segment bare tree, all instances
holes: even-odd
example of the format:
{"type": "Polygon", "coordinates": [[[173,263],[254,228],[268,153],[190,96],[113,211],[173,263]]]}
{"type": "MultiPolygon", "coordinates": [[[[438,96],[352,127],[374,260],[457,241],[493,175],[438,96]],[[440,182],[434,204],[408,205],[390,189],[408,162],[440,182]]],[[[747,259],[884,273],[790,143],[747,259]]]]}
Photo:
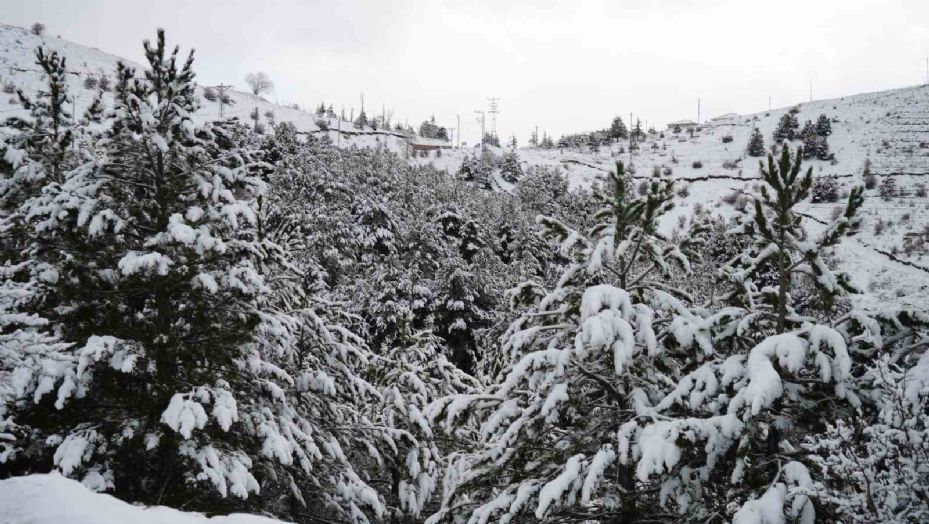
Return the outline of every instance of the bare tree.
{"type": "Polygon", "coordinates": [[[46,30],[46,26],[40,22],[36,22],[30,27],[30,31],[37,36],[44,36],[46,30]]]}
{"type": "Polygon", "coordinates": [[[250,73],[246,75],[245,80],[254,95],[259,95],[262,93],[273,91],[274,87],[273,83],[267,75],[263,72],[258,72],[254,73],[250,73]]]}

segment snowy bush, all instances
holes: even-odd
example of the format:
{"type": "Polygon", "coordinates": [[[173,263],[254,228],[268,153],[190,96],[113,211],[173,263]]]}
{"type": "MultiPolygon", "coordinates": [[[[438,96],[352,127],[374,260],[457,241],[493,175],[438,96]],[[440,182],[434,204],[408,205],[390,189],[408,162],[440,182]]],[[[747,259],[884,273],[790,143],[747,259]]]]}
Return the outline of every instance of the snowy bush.
{"type": "Polygon", "coordinates": [[[878,190],[879,194],[882,199],[888,200],[897,196],[897,190],[895,177],[891,175],[886,175],[881,177],[881,181],[878,190]]]}
{"type": "Polygon", "coordinates": [[[828,202],[835,202],[838,198],[838,192],[839,188],[837,178],[829,176],[816,177],[813,183],[811,194],[811,201],[815,203],[828,202]]]}
{"type": "Polygon", "coordinates": [[[43,37],[41,36],[45,36],[46,31],[46,27],[43,23],[37,22],[30,25],[30,31],[33,35],[43,37]]]}

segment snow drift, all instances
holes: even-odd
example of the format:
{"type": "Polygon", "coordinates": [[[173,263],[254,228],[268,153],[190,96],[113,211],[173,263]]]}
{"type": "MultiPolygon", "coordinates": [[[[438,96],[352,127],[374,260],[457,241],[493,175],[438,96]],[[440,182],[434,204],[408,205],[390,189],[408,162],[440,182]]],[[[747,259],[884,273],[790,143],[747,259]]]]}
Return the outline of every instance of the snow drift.
{"type": "Polygon", "coordinates": [[[109,495],[93,492],[77,481],[53,473],[10,478],[0,481],[0,524],[58,524],[66,522],[70,524],[280,524],[280,521],[254,515],[234,514],[209,518],[199,513],[187,513],[163,506],[148,507],[134,506],[109,495]]]}

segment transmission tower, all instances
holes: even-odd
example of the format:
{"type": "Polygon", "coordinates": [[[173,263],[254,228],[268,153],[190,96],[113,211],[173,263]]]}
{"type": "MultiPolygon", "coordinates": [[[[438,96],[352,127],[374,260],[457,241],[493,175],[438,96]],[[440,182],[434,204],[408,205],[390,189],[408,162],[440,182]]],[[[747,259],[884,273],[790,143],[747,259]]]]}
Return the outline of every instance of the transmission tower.
{"type": "Polygon", "coordinates": [[[481,140],[480,142],[482,152],[484,148],[485,124],[485,112],[482,110],[476,110],[475,113],[477,121],[481,127],[481,140]]]}
{"type": "Polygon", "coordinates": [[[489,102],[489,112],[491,116],[491,132],[492,136],[497,137],[496,124],[496,115],[499,114],[498,104],[499,98],[495,97],[491,97],[487,99],[489,102]]]}

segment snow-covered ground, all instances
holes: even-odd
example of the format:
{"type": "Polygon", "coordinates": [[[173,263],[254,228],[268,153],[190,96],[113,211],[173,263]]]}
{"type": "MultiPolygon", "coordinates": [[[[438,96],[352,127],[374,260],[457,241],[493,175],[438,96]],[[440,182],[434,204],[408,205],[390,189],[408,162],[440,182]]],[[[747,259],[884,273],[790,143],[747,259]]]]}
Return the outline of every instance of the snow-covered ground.
{"type": "Polygon", "coordinates": [[[134,506],[109,495],[93,492],[78,482],[55,473],[0,479],[0,524],[218,524],[280,524],[280,521],[254,515],[234,514],[209,518],[201,514],[184,512],[163,506],[149,507],[134,506]]]}

